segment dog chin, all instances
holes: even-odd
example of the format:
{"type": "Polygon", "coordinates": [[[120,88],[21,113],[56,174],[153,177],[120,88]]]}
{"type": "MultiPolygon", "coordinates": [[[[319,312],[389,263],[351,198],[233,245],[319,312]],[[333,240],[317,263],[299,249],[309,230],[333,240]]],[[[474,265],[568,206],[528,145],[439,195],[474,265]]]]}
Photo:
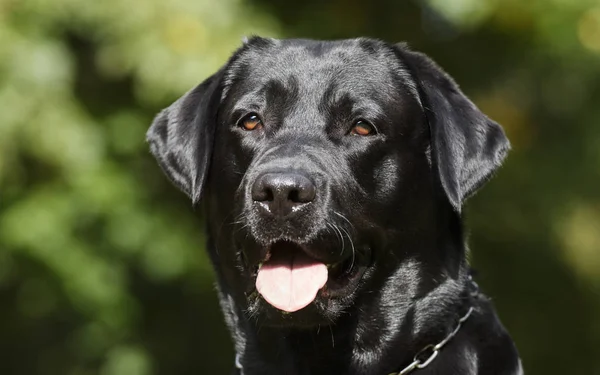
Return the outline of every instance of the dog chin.
{"type": "Polygon", "coordinates": [[[249,302],[251,306],[248,311],[251,312],[251,317],[257,321],[263,326],[306,329],[321,326],[327,326],[333,323],[344,309],[338,301],[326,301],[319,298],[309,305],[298,311],[290,313],[277,309],[261,298],[257,298],[249,302]]]}

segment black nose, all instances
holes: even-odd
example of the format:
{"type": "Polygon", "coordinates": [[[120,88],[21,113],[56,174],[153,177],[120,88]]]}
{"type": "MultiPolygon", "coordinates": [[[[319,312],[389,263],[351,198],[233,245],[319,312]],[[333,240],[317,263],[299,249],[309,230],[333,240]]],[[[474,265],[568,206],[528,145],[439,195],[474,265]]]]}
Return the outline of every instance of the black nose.
{"type": "Polygon", "coordinates": [[[314,200],[316,195],[316,188],[313,182],[309,178],[297,173],[266,173],[257,178],[252,187],[252,199],[256,202],[262,202],[268,209],[271,214],[278,217],[283,217],[288,215],[295,209],[314,200]]]}

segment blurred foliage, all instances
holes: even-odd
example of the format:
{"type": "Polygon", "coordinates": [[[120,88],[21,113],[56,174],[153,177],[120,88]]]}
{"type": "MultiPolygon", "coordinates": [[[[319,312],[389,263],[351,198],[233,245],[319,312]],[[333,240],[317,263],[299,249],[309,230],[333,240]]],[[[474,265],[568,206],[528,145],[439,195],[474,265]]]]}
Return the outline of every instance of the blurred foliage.
{"type": "Polygon", "coordinates": [[[186,198],[168,183],[148,154],[143,135],[154,114],[218,68],[246,35],[336,38],[366,35],[393,41],[405,40],[439,61],[486,112],[504,125],[515,148],[500,175],[469,203],[472,257],[484,289],[495,299],[500,315],[517,342],[528,374],[600,373],[600,135],[600,2],[589,0],[449,0],[407,1],[309,0],[291,3],[286,0],[104,0],[0,0],[0,354],[0,374],[126,375],[224,373],[232,363],[231,345],[221,318],[204,247],[202,218],[191,208],[186,198]]]}

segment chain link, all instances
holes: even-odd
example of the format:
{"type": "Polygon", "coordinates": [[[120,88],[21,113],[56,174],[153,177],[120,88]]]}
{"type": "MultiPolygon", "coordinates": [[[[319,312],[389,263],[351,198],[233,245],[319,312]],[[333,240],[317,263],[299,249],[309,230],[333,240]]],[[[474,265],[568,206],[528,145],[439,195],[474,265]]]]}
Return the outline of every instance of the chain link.
{"type": "Polygon", "coordinates": [[[470,307],[467,313],[459,319],[458,323],[454,330],[439,343],[435,345],[431,344],[426,346],[413,357],[413,362],[399,372],[390,373],[389,375],[405,375],[410,373],[417,369],[421,369],[427,367],[438,355],[440,351],[459,331],[465,321],[469,318],[473,311],[473,307],[470,307]]]}
{"type": "Polygon", "coordinates": [[[241,358],[239,353],[237,353],[235,357],[235,366],[237,370],[238,368],[239,375],[243,375],[243,368],[241,362],[241,358]]]}

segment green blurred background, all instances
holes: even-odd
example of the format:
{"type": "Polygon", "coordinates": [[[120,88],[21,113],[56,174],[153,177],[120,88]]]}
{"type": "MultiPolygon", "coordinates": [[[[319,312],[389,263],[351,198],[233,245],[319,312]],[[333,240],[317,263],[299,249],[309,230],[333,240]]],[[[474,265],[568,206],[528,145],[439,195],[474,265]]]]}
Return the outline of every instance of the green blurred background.
{"type": "Polygon", "coordinates": [[[501,317],[513,336],[522,355],[527,374],[600,374],[600,3],[596,0],[370,0],[301,1],[275,0],[0,0],[0,375],[174,375],[226,373],[234,360],[230,340],[222,321],[203,244],[202,217],[166,179],[150,156],[143,136],[155,113],[216,70],[247,34],[282,37],[340,38],[366,35],[393,41],[404,40],[438,60],[485,112],[504,125],[514,149],[497,178],[469,203],[467,213],[473,262],[480,272],[479,282],[494,300],[501,317]]]}

